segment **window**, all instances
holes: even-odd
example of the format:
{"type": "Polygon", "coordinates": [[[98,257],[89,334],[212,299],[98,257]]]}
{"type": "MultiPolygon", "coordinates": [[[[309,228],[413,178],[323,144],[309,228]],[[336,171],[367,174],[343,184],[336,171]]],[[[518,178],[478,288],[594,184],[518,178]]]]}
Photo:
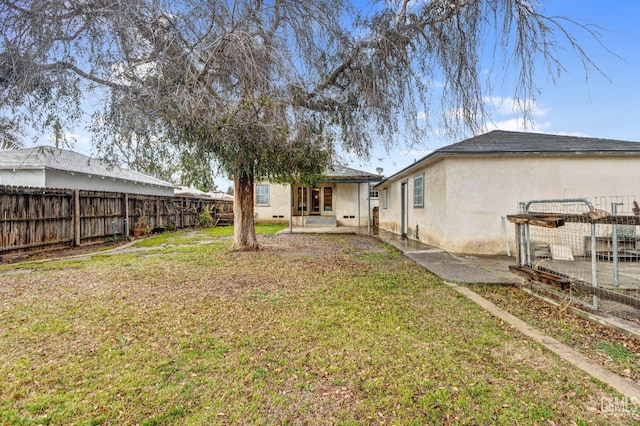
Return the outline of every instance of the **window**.
{"type": "Polygon", "coordinates": [[[379,197],[379,191],[377,190],[371,189],[370,191],[370,195],[369,195],[371,199],[378,199],[379,197]]]}
{"type": "Polygon", "coordinates": [[[323,195],[324,201],[324,211],[332,211],[332,188],[330,187],[324,187],[323,195]]]}
{"type": "Polygon", "coordinates": [[[300,211],[306,211],[306,201],[305,199],[308,194],[308,189],[306,189],[302,187],[298,187],[297,192],[297,210],[300,211]]]}
{"type": "Polygon", "coordinates": [[[267,206],[270,204],[270,199],[269,184],[256,184],[255,193],[256,205],[267,206]]]}
{"type": "Polygon", "coordinates": [[[413,188],[413,193],[414,207],[424,207],[424,174],[414,177],[413,182],[414,187],[413,188]]]}
{"type": "Polygon", "coordinates": [[[388,205],[387,190],[386,186],[383,190],[383,209],[387,209],[388,205]]]}

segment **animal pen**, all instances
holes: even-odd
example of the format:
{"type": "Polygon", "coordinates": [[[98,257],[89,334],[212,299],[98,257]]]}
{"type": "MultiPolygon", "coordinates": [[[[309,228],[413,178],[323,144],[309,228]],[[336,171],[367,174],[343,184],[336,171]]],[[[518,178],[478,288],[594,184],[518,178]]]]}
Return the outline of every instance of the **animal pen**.
{"type": "Polygon", "coordinates": [[[233,223],[233,201],[179,196],[151,196],[116,192],[0,186],[0,255],[50,250],[103,242],[108,238],[126,238],[137,222],[143,222],[147,232],[154,232],[199,226],[204,213],[210,225],[229,224],[233,223]]]}
{"type": "Polygon", "coordinates": [[[526,278],[531,290],[582,305],[598,313],[640,324],[640,237],[638,233],[640,222],[640,207],[633,196],[619,197],[600,197],[593,200],[583,199],[539,200],[520,203],[519,214],[507,216],[508,220],[516,225],[517,265],[511,269],[526,278]]]}

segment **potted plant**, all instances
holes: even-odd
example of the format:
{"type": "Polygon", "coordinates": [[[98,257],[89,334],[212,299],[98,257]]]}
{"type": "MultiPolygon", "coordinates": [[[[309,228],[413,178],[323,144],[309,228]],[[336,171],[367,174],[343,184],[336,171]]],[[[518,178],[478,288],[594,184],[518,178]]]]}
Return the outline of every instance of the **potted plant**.
{"type": "Polygon", "coordinates": [[[132,234],[135,238],[136,237],[141,235],[150,233],[150,229],[148,225],[146,220],[146,216],[142,215],[136,221],[133,226],[132,230],[132,234]]]}

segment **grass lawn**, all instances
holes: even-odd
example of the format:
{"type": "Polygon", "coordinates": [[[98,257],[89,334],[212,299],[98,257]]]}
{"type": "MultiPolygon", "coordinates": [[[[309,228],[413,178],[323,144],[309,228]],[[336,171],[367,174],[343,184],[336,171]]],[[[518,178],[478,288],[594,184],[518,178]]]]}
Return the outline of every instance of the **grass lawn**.
{"type": "MultiPolygon", "coordinates": [[[[568,300],[563,301],[559,306],[554,306],[530,295],[515,287],[495,285],[474,285],[469,287],[477,293],[536,328],[581,352],[586,357],[615,373],[640,385],[640,340],[633,336],[582,318],[571,312],[567,307],[568,300]]],[[[640,405],[638,411],[640,415],[640,405]]]]}
{"type": "Polygon", "coordinates": [[[209,231],[163,235],[141,242],[136,251],[117,254],[97,254],[89,258],[5,265],[0,268],[0,424],[134,424],[149,425],[172,424],[508,424],[635,424],[633,414],[601,412],[602,401],[615,401],[616,394],[508,327],[391,248],[365,236],[272,235],[274,229],[260,228],[263,251],[248,253],[231,252],[229,237],[209,231]]]}

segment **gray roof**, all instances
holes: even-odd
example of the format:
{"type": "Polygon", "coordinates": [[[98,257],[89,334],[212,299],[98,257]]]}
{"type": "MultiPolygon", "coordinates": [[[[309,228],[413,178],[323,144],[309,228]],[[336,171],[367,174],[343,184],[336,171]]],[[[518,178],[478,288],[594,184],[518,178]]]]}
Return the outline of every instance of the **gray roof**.
{"type": "Polygon", "coordinates": [[[328,182],[374,182],[382,180],[382,176],[358,170],[340,165],[335,164],[328,167],[325,171],[323,181],[328,182]]]}
{"type": "Polygon", "coordinates": [[[387,181],[413,168],[418,167],[429,161],[448,156],[459,156],[480,155],[485,156],[508,155],[527,155],[531,156],[540,155],[594,154],[599,155],[640,155],[640,142],[623,141],[608,139],[547,134],[496,130],[470,138],[436,150],[384,180],[387,181]]]}
{"type": "Polygon", "coordinates": [[[176,187],[172,183],[137,172],[110,165],[98,159],[88,157],[82,154],[62,149],[50,147],[38,147],[26,149],[0,151],[0,169],[14,169],[18,170],[39,169],[48,169],[106,177],[164,187],[176,187]]]}
{"type": "Polygon", "coordinates": [[[528,154],[543,153],[547,154],[612,153],[640,153],[640,143],[627,141],[547,134],[505,131],[498,130],[473,137],[437,150],[426,157],[438,154],[499,154],[503,153],[514,154],[524,153],[528,154]]]}

